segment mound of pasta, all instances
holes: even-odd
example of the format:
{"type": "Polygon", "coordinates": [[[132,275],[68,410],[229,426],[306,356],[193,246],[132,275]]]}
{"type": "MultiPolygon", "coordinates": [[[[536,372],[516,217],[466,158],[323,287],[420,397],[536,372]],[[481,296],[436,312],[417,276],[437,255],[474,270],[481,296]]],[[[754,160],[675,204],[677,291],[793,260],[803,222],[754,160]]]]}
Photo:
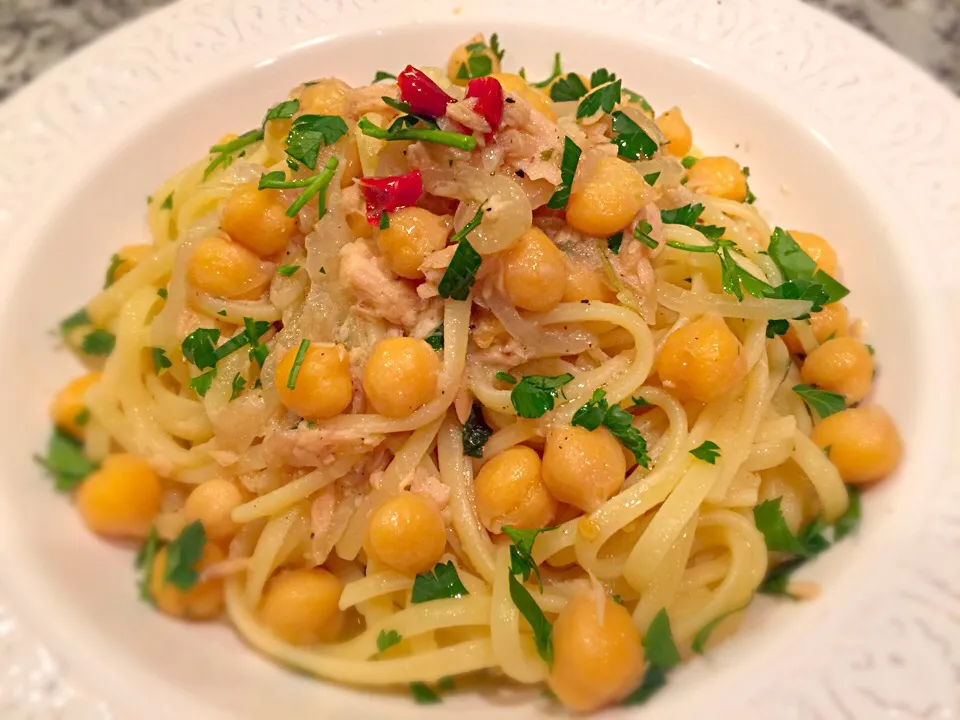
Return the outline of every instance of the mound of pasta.
{"type": "Polygon", "coordinates": [[[197,622],[226,618],[253,649],[320,678],[361,686],[409,687],[422,703],[479,683],[546,684],[558,701],[577,712],[645,700],[666,681],[669,669],[735,632],[757,593],[811,597],[817,586],[791,578],[798,568],[855,528],[860,512],[858,488],[894,471],[902,451],[891,417],[868,401],[875,374],[874,353],[846,312],[836,253],[820,235],[770,227],[755,208],[746,169],[729,157],[702,155],[679,108],[659,114],[608,70],[564,74],[558,54],[551,77],[538,83],[502,70],[499,40],[478,35],[454,51],[445,69],[407,67],[359,88],[331,78],[305,82],[267,111],[259,127],[220,139],[205,157],[163,183],[147,202],[151,242],[121,247],[111,259],[103,291],[61,324],[62,336],[90,370],[58,393],[51,409],[56,428],[43,463],[91,530],[107,538],[140,542],[140,596],[165,614],[197,622]]]}

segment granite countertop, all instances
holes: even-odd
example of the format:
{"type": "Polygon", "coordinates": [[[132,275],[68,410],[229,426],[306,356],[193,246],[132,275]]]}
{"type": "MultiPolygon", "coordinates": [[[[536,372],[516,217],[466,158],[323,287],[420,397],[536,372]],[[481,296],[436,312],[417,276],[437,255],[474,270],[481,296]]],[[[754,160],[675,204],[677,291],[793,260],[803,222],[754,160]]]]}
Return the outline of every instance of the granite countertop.
{"type": "MultiPolygon", "coordinates": [[[[116,25],[165,4],[171,0],[0,0],[0,99],[13,92],[46,68],[116,25]]],[[[960,94],[960,0],[805,0],[811,4],[822,7],[871,33],[927,69],[960,94]]]]}

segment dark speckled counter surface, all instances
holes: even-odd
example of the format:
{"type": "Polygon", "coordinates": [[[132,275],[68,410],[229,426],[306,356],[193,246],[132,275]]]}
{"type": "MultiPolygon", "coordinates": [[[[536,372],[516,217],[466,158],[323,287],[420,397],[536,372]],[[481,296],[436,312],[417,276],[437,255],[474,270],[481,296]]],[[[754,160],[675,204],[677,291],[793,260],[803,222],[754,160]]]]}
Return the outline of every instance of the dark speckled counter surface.
{"type": "MultiPolygon", "coordinates": [[[[116,25],[169,2],[169,0],[0,0],[0,99],[14,91],[46,68],[116,25]]],[[[960,92],[960,0],[806,0],[812,4],[822,7],[871,33],[926,68],[956,92],[960,92]]]]}

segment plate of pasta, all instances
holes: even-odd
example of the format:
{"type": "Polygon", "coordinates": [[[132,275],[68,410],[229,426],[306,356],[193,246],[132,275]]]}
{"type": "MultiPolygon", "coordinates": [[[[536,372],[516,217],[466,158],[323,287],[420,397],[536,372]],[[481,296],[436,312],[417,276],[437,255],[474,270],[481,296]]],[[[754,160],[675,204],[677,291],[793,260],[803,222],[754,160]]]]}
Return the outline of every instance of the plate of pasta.
{"type": "MultiPolygon", "coordinates": [[[[5,327],[24,347],[3,360],[18,421],[7,419],[2,588],[92,695],[115,704],[116,717],[293,717],[324,708],[332,717],[539,716],[601,712],[610,717],[867,716],[956,693],[949,669],[927,673],[923,641],[907,633],[893,663],[926,679],[912,684],[879,661],[859,670],[856,658],[888,656],[888,630],[916,620],[929,642],[956,659],[956,563],[930,564],[929,547],[956,548],[959,504],[948,477],[952,340],[944,331],[951,276],[928,263],[958,178],[916,180],[924,148],[900,149],[906,120],[863,127],[850,115],[804,114],[804,98],[826,87],[739,62],[769,52],[767,29],[796,16],[798,44],[817,28],[856,38],[861,65],[875,53],[913,79],[916,72],[851,32],[792,2],[687,9],[670,2],[628,2],[618,9],[649,28],[634,36],[616,26],[614,10],[561,2],[568,16],[544,20],[537,2],[490,7],[436,3],[427,22],[416,7],[395,1],[356,6],[184,1],[121,32],[73,62],[93,72],[89,93],[62,85],[69,63],[0,110],[0,133],[46,96],[97,107],[68,129],[65,110],[51,110],[51,137],[28,135],[12,164],[30,195],[0,185],[0,219],[17,231],[5,256],[5,327]],[[861,131],[886,143],[901,184],[883,184],[854,139],[861,131]],[[35,174],[38,147],[63,168],[54,180],[35,174]],[[16,223],[43,196],[45,217],[16,223]],[[925,577],[915,607],[903,583],[925,577]],[[50,138],[69,135],[70,158],[50,138]],[[916,197],[930,210],[917,221],[916,197]]],[[[922,91],[956,120],[959,106],[931,84],[922,91]]],[[[927,144],[949,154],[960,150],[941,134],[927,144]]]]}

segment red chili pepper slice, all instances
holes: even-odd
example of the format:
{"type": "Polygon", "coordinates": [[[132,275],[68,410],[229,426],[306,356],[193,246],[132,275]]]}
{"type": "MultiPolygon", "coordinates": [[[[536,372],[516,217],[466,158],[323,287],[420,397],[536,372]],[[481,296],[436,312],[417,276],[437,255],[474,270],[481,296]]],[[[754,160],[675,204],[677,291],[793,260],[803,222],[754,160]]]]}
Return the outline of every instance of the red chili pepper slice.
{"type": "Polygon", "coordinates": [[[468,83],[465,98],[476,98],[475,111],[485,119],[492,130],[488,135],[488,139],[500,126],[502,119],[504,107],[504,93],[501,83],[493,77],[480,77],[472,80],[468,83]]]}
{"type": "Polygon", "coordinates": [[[397,81],[400,91],[400,100],[409,104],[412,114],[435,118],[442,116],[446,111],[446,105],[454,100],[423,72],[409,65],[398,75],[397,81]]]}
{"type": "Polygon", "coordinates": [[[423,187],[422,178],[419,170],[415,170],[403,175],[373,178],[364,178],[360,182],[366,203],[366,211],[368,223],[372,225],[378,225],[382,211],[391,211],[416,204],[423,193],[423,187]]]}

